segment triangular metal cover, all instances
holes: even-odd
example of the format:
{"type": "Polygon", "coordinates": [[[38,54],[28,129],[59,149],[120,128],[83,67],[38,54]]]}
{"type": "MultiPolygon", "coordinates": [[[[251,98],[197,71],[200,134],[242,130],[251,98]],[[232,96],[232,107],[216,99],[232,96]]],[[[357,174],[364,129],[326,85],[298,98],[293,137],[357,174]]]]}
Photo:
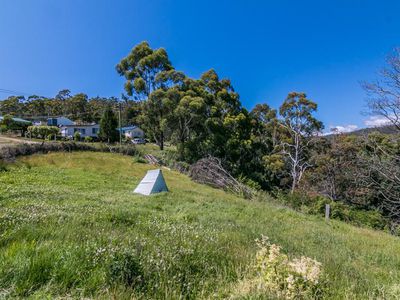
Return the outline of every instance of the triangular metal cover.
{"type": "Polygon", "coordinates": [[[145,176],[139,184],[134,191],[134,193],[136,193],[144,195],[148,195],[157,193],[162,192],[167,192],[168,190],[167,186],[164,179],[162,172],[159,168],[155,170],[149,170],[145,176]]]}

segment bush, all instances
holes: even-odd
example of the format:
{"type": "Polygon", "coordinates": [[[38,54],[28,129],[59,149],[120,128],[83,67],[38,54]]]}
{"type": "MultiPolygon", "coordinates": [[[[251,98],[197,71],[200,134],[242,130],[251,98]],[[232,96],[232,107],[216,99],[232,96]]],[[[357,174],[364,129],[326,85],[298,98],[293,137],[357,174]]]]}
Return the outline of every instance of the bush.
{"type": "Polygon", "coordinates": [[[135,155],[133,158],[133,162],[136,163],[147,163],[147,160],[142,157],[139,155],[135,155]]]}
{"type": "Polygon", "coordinates": [[[260,191],[261,189],[261,187],[259,183],[245,176],[239,176],[238,180],[243,184],[256,191],[260,191]]]}
{"type": "Polygon", "coordinates": [[[0,124],[0,133],[4,133],[8,131],[8,127],[6,125],[2,124],[0,124]]]}
{"type": "Polygon", "coordinates": [[[280,299],[322,299],[325,288],[326,282],[323,276],[321,263],[311,258],[303,256],[299,258],[290,259],[286,254],[282,253],[280,245],[272,244],[266,236],[262,236],[261,239],[256,240],[258,248],[256,255],[255,266],[256,273],[254,277],[245,281],[240,282],[236,293],[246,297],[248,293],[256,293],[260,295],[273,295],[280,299]]]}
{"type": "Polygon", "coordinates": [[[6,164],[0,160],[0,172],[6,172],[8,170],[6,164]]]}
{"type": "Polygon", "coordinates": [[[50,135],[54,136],[59,134],[59,128],[55,126],[30,126],[27,128],[28,136],[35,138],[40,138],[44,140],[44,139],[50,135]]]}
{"type": "Polygon", "coordinates": [[[93,138],[89,136],[86,136],[84,139],[84,140],[86,143],[90,143],[93,142],[93,138]]]}
{"type": "Polygon", "coordinates": [[[80,141],[81,139],[81,134],[77,131],[75,132],[73,137],[74,141],[80,141]]]}
{"type": "Polygon", "coordinates": [[[46,139],[49,140],[54,140],[56,137],[57,136],[53,134],[49,134],[46,139]]]}
{"type": "Polygon", "coordinates": [[[1,133],[8,132],[20,132],[22,137],[24,134],[31,123],[30,123],[15,121],[11,115],[5,115],[3,119],[3,120],[0,121],[0,131],[1,133]]]}
{"type": "Polygon", "coordinates": [[[321,196],[310,196],[304,193],[294,192],[296,193],[290,194],[278,193],[277,199],[292,208],[299,211],[310,214],[324,216],[325,214],[325,208],[326,204],[330,205],[331,218],[347,222],[359,226],[367,226],[376,229],[385,229],[389,223],[378,210],[367,210],[359,207],[346,204],[340,201],[334,201],[321,196]]]}

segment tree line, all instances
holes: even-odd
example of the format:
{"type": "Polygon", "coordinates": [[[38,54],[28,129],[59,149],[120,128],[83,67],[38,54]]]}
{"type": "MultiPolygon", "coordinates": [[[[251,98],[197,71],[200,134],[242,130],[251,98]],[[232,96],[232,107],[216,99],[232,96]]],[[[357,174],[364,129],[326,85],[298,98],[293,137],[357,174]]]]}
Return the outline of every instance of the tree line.
{"type": "MultiPolygon", "coordinates": [[[[191,164],[207,156],[217,157],[234,177],[250,186],[277,194],[284,190],[293,195],[300,194],[308,199],[319,197],[360,210],[375,211],[389,219],[395,229],[400,219],[400,141],[397,134],[383,134],[375,132],[362,136],[338,134],[325,136],[320,133],[325,126],[314,116],[319,106],[302,92],[290,92],[277,110],[264,103],[258,104],[250,111],[243,107],[238,94],[229,79],[222,78],[212,69],[203,73],[198,79],[191,78],[174,68],[165,49],[152,49],[146,41],[134,47],[116,66],[116,71],[126,79],[124,87],[127,95],[120,98],[90,98],[84,94],[73,95],[66,89],[53,98],[33,96],[26,98],[13,96],[0,102],[0,114],[27,116],[63,115],[77,121],[98,123],[106,110],[114,125],[109,128],[111,135],[116,124],[114,113],[120,109],[124,124],[140,124],[149,139],[155,142],[163,150],[166,142],[175,145],[177,150],[177,160],[191,164]]],[[[363,83],[369,97],[370,113],[384,117],[400,131],[400,53],[396,50],[388,59],[387,67],[382,71],[382,79],[374,83],[363,83]]]]}
{"type": "Polygon", "coordinates": [[[26,97],[24,96],[11,96],[0,101],[0,115],[6,115],[17,116],[29,120],[33,120],[41,119],[45,120],[50,117],[64,116],[74,121],[84,123],[90,123],[92,122],[99,123],[105,110],[110,107],[115,113],[121,108],[123,124],[134,122],[139,110],[139,105],[136,101],[123,97],[119,98],[113,97],[96,97],[90,98],[84,93],[71,94],[70,90],[66,89],[60,91],[53,97],[46,97],[34,95],[26,97]]]}

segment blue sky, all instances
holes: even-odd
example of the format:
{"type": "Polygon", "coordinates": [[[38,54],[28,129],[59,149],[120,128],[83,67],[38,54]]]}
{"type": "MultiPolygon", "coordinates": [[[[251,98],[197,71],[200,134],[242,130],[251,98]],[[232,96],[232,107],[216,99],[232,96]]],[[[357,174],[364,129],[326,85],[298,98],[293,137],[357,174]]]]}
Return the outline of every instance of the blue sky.
{"type": "MultiPolygon", "coordinates": [[[[324,122],[326,127],[355,125],[363,128],[367,117],[360,114],[364,109],[364,94],[358,82],[376,78],[376,73],[383,64],[385,56],[394,46],[400,46],[400,0],[360,0],[248,1],[134,0],[129,1],[119,0],[0,0],[0,88],[53,97],[60,89],[69,88],[73,93],[84,92],[92,96],[119,96],[123,90],[123,79],[118,76],[113,67],[127,54],[133,46],[143,40],[148,40],[152,47],[162,47],[166,48],[175,67],[195,78],[212,67],[223,77],[230,78],[244,105],[250,110],[256,103],[265,102],[277,108],[289,91],[302,91],[319,104],[318,117],[324,122]]],[[[2,93],[0,99],[9,95],[2,93]]]]}

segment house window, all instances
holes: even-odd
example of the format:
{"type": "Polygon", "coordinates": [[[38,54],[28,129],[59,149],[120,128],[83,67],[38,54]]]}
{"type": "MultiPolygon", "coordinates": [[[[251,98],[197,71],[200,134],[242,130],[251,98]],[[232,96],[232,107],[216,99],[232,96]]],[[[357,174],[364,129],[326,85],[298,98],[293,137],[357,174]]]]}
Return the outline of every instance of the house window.
{"type": "Polygon", "coordinates": [[[86,131],[84,128],[74,128],[74,133],[77,132],[78,132],[83,135],[85,135],[86,131]]]}
{"type": "Polygon", "coordinates": [[[97,134],[98,130],[98,128],[92,128],[92,133],[93,135],[97,134]]]}

